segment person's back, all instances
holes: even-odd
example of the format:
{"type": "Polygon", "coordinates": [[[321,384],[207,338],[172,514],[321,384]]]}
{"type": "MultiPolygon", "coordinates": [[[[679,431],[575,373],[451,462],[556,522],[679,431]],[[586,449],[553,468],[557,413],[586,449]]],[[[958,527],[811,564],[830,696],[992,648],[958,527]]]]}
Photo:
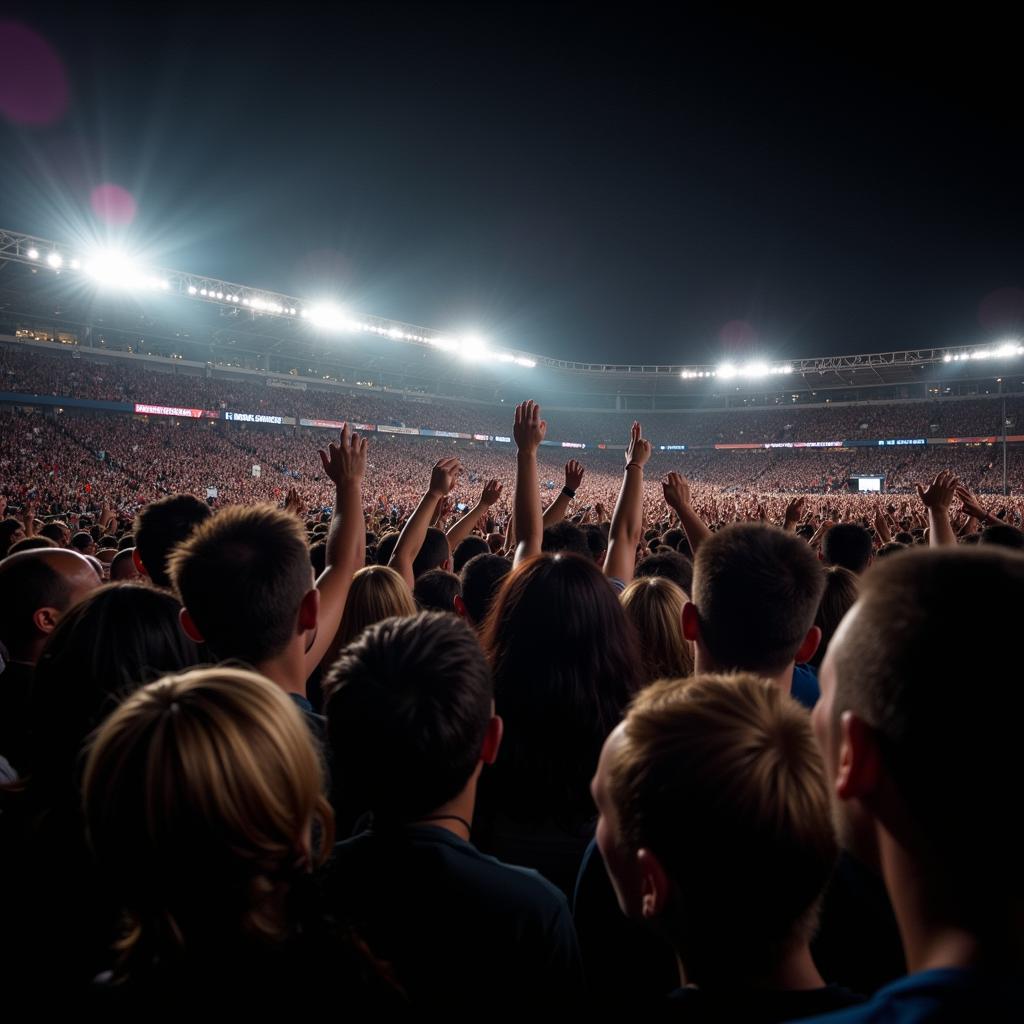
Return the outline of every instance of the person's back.
{"type": "Polygon", "coordinates": [[[367,629],[357,641],[344,650],[326,682],[329,745],[333,770],[344,783],[349,801],[361,802],[373,815],[372,827],[336,846],[326,882],[331,904],[338,915],[352,920],[375,954],[392,965],[398,980],[415,1006],[479,1012],[481,1006],[498,1001],[502,1008],[568,1005],[581,994],[581,973],[575,935],[564,896],[535,872],[505,864],[479,852],[470,842],[477,781],[483,768],[497,757],[502,721],[493,715],[492,677],[472,630],[454,616],[429,612],[413,618],[387,620],[367,629]]]}

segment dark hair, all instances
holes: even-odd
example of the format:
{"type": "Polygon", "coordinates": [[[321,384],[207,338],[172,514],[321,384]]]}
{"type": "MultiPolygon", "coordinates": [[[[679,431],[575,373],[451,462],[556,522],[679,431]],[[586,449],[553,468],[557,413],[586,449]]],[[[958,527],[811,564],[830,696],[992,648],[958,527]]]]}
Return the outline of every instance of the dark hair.
{"type": "Polygon", "coordinates": [[[872,542],[870,533],[863,527],[855,523],[838,523],[830,528],[825,534],[822,544],[822,551],[825,562],[830,565],[838,565],[858,574],[862,573],[870,563],[872,552],[872,542]]]}
{"type": "Polygon", "coordinates": [[[1020,723],[1024,712],[1024,691],[1018,684],[1019,637],[1024,596],[1024,555],[994,547],[961,548],[952,546],[912,552],[884,561],[864,577],[859,600],[835,639],[828,661],[836,672],[831,725],[836,730],[843,712],[851,710],[871,728],[879,746],[884,766],[912,824],[967,924],[1000,906],[1019,906],[1019,864],[1021,849],[1013,814],[1007,813],[1018,793],[1020,723]],[[971,680],[985,680],[999,693],[996,705],[970,693],[971,680]],[[958,600],[963,595],[985,595],[984,599],[958,600]]]}
{"type": "Polygon", "coordinates": [[[644,578],[657,576],[667,578],[677,585],[688,597],[692,592],[693,566],[691,561],[676,551],[652,554],[647,556],[640,561],[636,567],[634,574],[636,578],[644,578]]]}
{"type": "Polygon", "coordinates": [[[692,599],[697,609],[701,641],[720,670],[739,670],[774,673],[793,660],[813,622],[825,583],[822,567],[806,542],[776,527],[742,523],[725,526],[702,543],[695,558],[692,599]]]}
{"type": "Polygon", "coordinates": [[[442,567],[444,562],[450,560],[451,554],[446,535],[441,529],[434,527],[429,527],[422,545],[413,562],[412,568],[414,579],[418,577],[429,570],[442,567]]]}
{"type": "MultiPolygon", "coordinates": [[[[54,556],[49,549],[12,554],[0,562],[0,641],[7,647],[10,654],[17,656],[31,643],[36,634],[33,619],[34,612],[40,608],[53,607],[62,611],[68,607],[73,593],[65,576],[52,563],[54,556]]],[[[81,556],[65,554],[64,558],[81,556]]]]}
{"type": "Polygon", "coordinates": [[[492,712],[493,688],[490,670],[473,632],[457,617],[436,613],[422,613],[412,618],[389,618],[366,629],[359,638],[343,650],[324,684],[331,764],[346,802],[363,806],[385,821],[405,821],[427,814],[460,793],[475,770],[492,712]]]}
{"type": "Polygon", "coordinates": [[[389,562],[400,535],[396,530],[386,534],[378,541],[375,554],[376,564],[386,566],[389,562]]]}
{"type": "Polygon", "coordinates": [[[503,556],[486,553],[473,557],[463,568],[461,574],[462,597],[468,619],[472,625],[479,626],[483,624],[501,582],[511,571],[511,563],[503,556]]]}
{"type": "Polygon", "coordinates": [[[170,587],[171,583],[168,568],[169,557],[175,546],[189,537],[197,527],[212,517],[212,512],[208,505],[191,495],[174,495],[145,506],[137,516],[134,527],[135,546],[148,576],[157,586],[170,587]]]}
{"type": "Polygon", "coordinates": [[[458,576],[443,569],[432,569],[419,576],[415,581],[413,596],[420,610],[455,613],[454,600],[456,596],[461,596],[461,584],[458,576]]]}
{"type": "Polygon", "coordinates": [[[460,573],[468,561],[474,557],[490,552],[487,541],[477,536],[468,536],[459,543],[452,555],[452,568],[455,573],[460,573]]]}
{"type": "MultiPolygon", "coordinates": [[[[121,566],[127,563],[134,565],[134,548],[125,548],[118,551],[111,561],[109,569],[109,573],[111,581],[118,580],[121,566]]],[[[129,578],[134,578],[134,576],[129,576],[129,578]]]]}
{"type": "Polygon", "coordinates": [[[33,550],[58,548],[61,546],[57,542],[48,537],[40,536],[33,536],[31,537],[25,537],[11,545],[8,551],[8,555],[12,555],[21,552],[33,550]]]}
{"type": "Polygon", "coordinates": [[[683,530],[677,527],[673,527],[665,531],[661,538],[661,543],[675,550],[678,548],[679,541],[686,537],[683,530]]]}
{"type": "Polygon", "coordinates": [[[118,550],[134,549],[135,545],[135,539],[133,533],[125,533],[118,541],[117,546],[118,550]]]}
{"type": "Polygon", "coordinates": [[[326,565],[326,541],[320,540],[312,544],[309,549],[309,559],[314,573],[314,577],[318,578],[325,571],[326,565]]]}
{"type": "Polygon", "coordinates": [[[79,531],[72,536],[70,542],[70,546],[74,549],[80,552],[84,552],[88,547],[95,544],[95,540],[89,532],[83,531],[79,531]]]}
{"type": "Polygon", "coordinates": [[[44,525],[39,531],[38,535],[52,540],[59,546],[63,544],[65,531],[68,528],[57,522],[51,522],[44,525]]]}
{"type": "Polygon", "coordinates": [[[906,531],[900,531],[894,536],[893,540],[906,546],[913,545],[915,537],[913,533],[906,531]]]}
{"type": "Polygon", "coordinates": [[[809,541],[814,537],[815,529],[810,523],[802,523],[797,526],[794,532],[803,539],[809,541]]]}
{"type": "Polygon", "coordinates": [[[988,526],[982,531],[978,543],[985,545],[997,545],[1006,548],[1019,550],[1024,548],[1024,532],[1006,524],[988,526]]]}
{"type": "Polygon", "coordinates": [[[605,555],[608,545],[608,537],[598,524],[587,524],[582,527],[586,536],[590,557],[596,562],[600,558],[605,555]]]}
{"type": "Polygon", "coordinates": [[[66,787],[72,783],[79,752],[86,737],[128,693],[168,672],[199,664],[200,650],[183,632],[179,623],[180,603],[169,593],[143,584],[111,584],[93,593],[64,614],[47,641],[35,670],[30,707],[33,740],[30,759],[31,784],[54,797],[73,795],[66,787]]]}
{"type": "Polygon", "coordinates": [[[563,552],[575,554],[587,558],[591,557],[590,545],[584,532],[580,527],[566,520],[562,520],[554,525],[544,528],[542,540],[542,551],[546,553],[554,553],[563,552]]]}
{"type": "Polygon", "coordinates": [[[281,652],[295,631],[298,612],[304,595],[313,588],[313,576],[303,526],[294,515],[269,505],[255,506],[231,506],[201,525],[171,553],[168,569],[176,592],[209,647],[218,659],[237,659],[254,666],[281,652]]]}
{"type": "Polygon", "coordinates": [[[809,661],[812,666],[819,668],[824,658],[828,646],[840,622],[856,601],[859,588],[859,577],[854,573],[840,566],[831,566],[825,570],[825,585],[814,622],[821,630],[821,639],[817,649],[809,661]]]}
{"type": "Polygon", "coordinates": [[[876,559],[887,558],[897,552],[902,551],[907,549],[908,545],[897,541],[891,541],[882,545],[876,553],[876,559]]]}
{"type": "Polygon", "coordinates": [[[486,622],[482,640],[494,672],[497,707],[506,727],[501,756],[482,781],[490,807],[524,821],[551,816],[568,824],[586,821],[594,814],[588,787],[603,743],[640,685],[640,660],[636,635],[606,577],[590,560],[569,554],[536,556],[517,567],[502,584],[486,622]]]}

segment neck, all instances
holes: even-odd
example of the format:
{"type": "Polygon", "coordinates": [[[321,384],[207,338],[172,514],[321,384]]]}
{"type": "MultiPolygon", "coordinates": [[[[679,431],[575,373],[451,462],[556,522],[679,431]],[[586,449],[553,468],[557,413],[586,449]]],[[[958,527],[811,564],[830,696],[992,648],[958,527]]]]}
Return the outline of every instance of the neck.
{"type": "Polygon", "coordinates": [[[759,991],[807,991],[825,987],[825,983],[815,965],[807,941],[792,948],[774,965],[738,973],[731,973],[724,977],[711,977],[687,976],[684,964],[679,963],[681,984],[691,983],[706,989],[739,989],[759,991]]]}
{"type": "Polygon", "coordinates": [[[300,643],[292,642],[279,654],[262,662],[255,667],[257,671],[278,685],[287,693],[294,693],[306,697],[306,678],[304,652],[300,643]]]}
{"type": "MultiPolygon", "coordinates": [[[[694,668],[695,674],[716,673],[727,673],[737,671],[736,667],[718,663],[698,641],[695,647],[695,661],[694,668]]],[[[790,693],[792,689],[792,682],[795,662],[790,662],[785,668],[780,671],[772,673],[762,670],[755,670],[755,674],[759,677],[770,681],[786,694],[790,693]]]]}
{"type": "Polygon", "coordinates": [[[472,825],[475,803],[479,767],[462,792],[452,799],[411,824],[427,824],[446,829],[461,838],[469,841],[471,837],[467,833],[467,826],[463,822],[472,825]]]}

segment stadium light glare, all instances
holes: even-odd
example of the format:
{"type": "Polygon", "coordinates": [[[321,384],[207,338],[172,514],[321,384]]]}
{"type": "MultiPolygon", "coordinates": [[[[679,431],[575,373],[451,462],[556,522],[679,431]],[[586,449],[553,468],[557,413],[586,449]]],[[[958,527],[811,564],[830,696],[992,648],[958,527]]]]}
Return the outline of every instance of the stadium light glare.
{"type": "Polygon", "coordinates": [[[347,314],[339,307],[332,303],[325,303],[313,307],[308,310],[308,318],[312,324],[318,328],[335,331],[347,330],[351,328],[351,323],[347,314]]]}
{"type": "Polygon", "coordinates": [[[716,372],[718,376],[726,379],[730,379],[736,376],[738,372],[735,366],[730,363],[721,363],[718,367],[716,372]]]}
{"type": "Polygon", "coordinates": [[[50,267],[54,269],[60,269],[63,264],[63,258],[60,253],[53,251],[48,254],[47,258],[47,262],[50,267]]]}
{"type": "Polygon", "coordinates": [[[72,270],[77,270],[81,268],[81,264],[80,259],[74,258],[70,262],[70,266],[72,270]]]}
{"type": "Polygon", "coordinates": [[[194,285],[189,285],[187,290],[189,295],[193,295],[193,296],[197,294],[197,289],[194,285]]]}
{"type": "Polygon", "coordinates": [[[125,254],[112,250],[103,250],[94,254],[85,265],[85,272],[99,284],[106,287],[123,288],[135,290],[159,289],[170,285],[148,274],[141,268],[137,266],[125,254]]]}
{"type": "Polygon", "coordinates": [[[26,254],[29,259],[33,260],[37,260],[39,257],[39,251],[34,247],[27,249],[26,254]]]}

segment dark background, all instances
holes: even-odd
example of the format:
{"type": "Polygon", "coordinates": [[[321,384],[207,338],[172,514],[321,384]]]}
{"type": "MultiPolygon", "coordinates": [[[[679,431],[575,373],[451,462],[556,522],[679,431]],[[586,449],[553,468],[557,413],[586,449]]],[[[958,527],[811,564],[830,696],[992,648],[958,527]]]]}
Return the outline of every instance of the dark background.
{"type": "MultiPolygon", "coordinates": [[[[476,330],[497,343],[560,357],[618,361],[708,362],[739,351],[783,358],[989,341],[1020,331],[1024,310],[1020,59],[1011,15],[953,23],[848,8],[817,19],[676,13],[636,4],[617,7],[372,4],[314,16],[297,4],[278,15],[197,12],[151,17],[97,4],[82,10],[27,5],[6,16],[33,28],[54,48],[67,78],[67,108],[41,126],[0,121],[0,226],[63,241],[111,237],[159,264],[313,298],[334,297],[356,310],[452,331],[476,330]],[[90,212],[90,189],[114,181],[132,192],[138,211],[129,228],[107,225],[90,212]]],[[[0,34],[0,92],[9,96],[46,65],[5,48],[0,34]]]]}

